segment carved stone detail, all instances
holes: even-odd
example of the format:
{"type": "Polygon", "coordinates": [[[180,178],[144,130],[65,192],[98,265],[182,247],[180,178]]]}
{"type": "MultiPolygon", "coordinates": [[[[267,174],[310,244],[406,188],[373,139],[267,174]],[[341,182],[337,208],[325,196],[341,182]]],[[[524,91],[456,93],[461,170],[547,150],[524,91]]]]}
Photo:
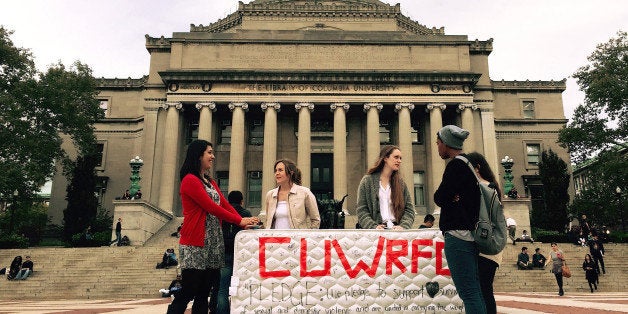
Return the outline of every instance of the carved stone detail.
{"type": "Polygon", "coordinates": [[[428,112],[428,114],[431,110],[436,109],[444,110],[446,109],[446,105],[444,104],[428,104],[426,107],[426,112],[428,112]]]}
{"type": "Polygon", "coordinates": [[[263,111],[265,111],[269,108],[274,108],[275,110],[275,111],[279,112],[281,108],[281,104],[280,103],[272,102],[274,103],[269,102],[267,103],[262,103],[260,106],[263,111]]]}
{"type": "Polygon", "coordinates": [[[369,111],[371,107],[376,108],[380,113],[383,108],[383,105],[380,103],[365,103],[363,107],[364,112],[368,112],[369,111]]]}
{"type": "Polygon", "coordinates": [[[341,108],[345,110],[346,111],[348,111],[350,107],[350,105],[346,103],[334,103],[330,105],[330,111],[334,112],[337,108],[341,108]]]}
{"type": "Polygon", "coordinates": [[[161,106],[162,109],[167,110],[171,107],[173,107],[178,110],[181,111],[183,111],[183,104],[179,102],[176,102],[172,103],[163,103],[161,106]]]}
{"type": "Polygon", "coordinates": [[[243,102],[237,103],[239,102],[233,102],[235,103],[230,103],[228,106],[229,110],[232,111],[237,107],[241,107],[243,110],[248,111],[248,104],[243,102]]]}
{"type": "Polygon", "coordinates": [[[212,102],[208,102],[210,103],[198,103],[194,106],[200,111],[203,107],[206,107],[210,109],[211,111],[215,112],[216,110],[216,104],[212,102]]]}
{"type": "Polygon", "coordinates": [[[403,108],[405,107],[409,109],[410,111],[414,110],[415,106],[414,104],[410,103],[399,103],[395,105],[395,111],[398,112],[403,108]]]}
{"type": "Polygon", "coordinates": [[[314,105],[313,103],[301,102],[303,103],[296,103],[295,105],[295,109],[298,113],[300,110],[300,109],[304,107],[309,109],[311,113],[313,111],[315,106],[314,105]]]}

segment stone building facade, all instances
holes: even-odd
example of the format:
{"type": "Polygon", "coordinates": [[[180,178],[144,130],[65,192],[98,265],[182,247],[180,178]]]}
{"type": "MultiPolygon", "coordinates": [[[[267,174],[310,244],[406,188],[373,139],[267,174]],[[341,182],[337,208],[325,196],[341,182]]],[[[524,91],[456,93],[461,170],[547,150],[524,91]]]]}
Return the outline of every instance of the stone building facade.
{"type": "MultiPolygon", "coordinates": [[[[355,213],[357,185],[365,172],[376,159],[381,145],[397,144],[403,152],[402,176],[412,192],[418,215],[436,211],[432,196],[446,166],[436,150],[436,131],[445,125],[455,124],[471,131],[464,151],[479,151],[485,155],[496,172],[503,174],[499,161],[505,154],[514,158],[515,186],[524,195],[528,184],[534,183],[540,150],[551,148],[567,161],[569,157],[556,143],[557,132],[565,123],[561,94],[565,89],[565,81],[494,81],[490,79],[488,58],[493,49],[492,40],[469,40],[466,35],[447,35],[443,28],[429,28],[403,15],[400,6],[374,0],[299,1],[295,0],[255,0],[247,4],[240,2],[238,10],[225,18],[208,25],[192,25],[188,32],[174,32],[171,37],[146,37],[146,46],[151,60],[147,75],[139,79],[101,79],[99,96],[107,117],[96,124],[96,133],[102,153],[99,193],[103,206],[111,210],[114,199],[122,195],[129,185],[129,160],[137,155],[144,160],[141,183],[144,202],[177,216],[182,212],[178,192],[178,170],[189,142],[197,138],[212,141],[216,155],[213,175],[223,191],[240,190],[245,194],[245,206],[255,213],[263,206],[263,194],[274,186],[273,164],[277,158],[289,158],[296,161],[303,174],[304,185],[309,186],[318,197],[339,199],[348,194],[345,209],[350,214],[355,213]]],[[[54,180],[51,205],[53,223],[62,220],[66,181],[58,175],[54,180]]]]}

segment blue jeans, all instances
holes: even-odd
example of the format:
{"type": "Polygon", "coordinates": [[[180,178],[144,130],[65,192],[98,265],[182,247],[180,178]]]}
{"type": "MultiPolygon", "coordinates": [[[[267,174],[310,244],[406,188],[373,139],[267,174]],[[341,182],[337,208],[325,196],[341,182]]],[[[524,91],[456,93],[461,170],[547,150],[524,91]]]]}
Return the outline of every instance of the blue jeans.
{"type": "Polygon", "coordinates": [[[233,271],[233,265],[228,265],[221,268],[220,273],[220,285],[217,294],[217,313],[230,313],[229,290],[231,278],[233,271]]]}
{"type": "Polygon", "coordinates": [[[486,313],[486,307],[484,301],[480,284],[478,269],[478,250],[475,242],[461,240],[445,232],[445,247],[444,247],[447,263],[455,286],[459,296],[463,301],[466,313],[471,314],[475,313],[482,314],[486,313]]]}
{"type": "Polygon", "coordinates": [[[31,271],[30,269],[23,269],[19,271],[15,279],[16,280],[25,280],[30,275],[31,271]]]}

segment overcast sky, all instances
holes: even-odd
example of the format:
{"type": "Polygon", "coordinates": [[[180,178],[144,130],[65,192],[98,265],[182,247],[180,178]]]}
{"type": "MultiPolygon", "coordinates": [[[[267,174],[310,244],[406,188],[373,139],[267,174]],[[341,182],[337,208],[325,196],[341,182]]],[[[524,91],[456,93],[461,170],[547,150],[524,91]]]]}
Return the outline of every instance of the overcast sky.
{"type": "MultiPolygon", "coordinates": [[[[618,30],[628,30],[628,0],[597,0],[593,1],[571,0],[383,0],[391,4],[400,3],[403,14],[428,27],[444,27],[447,35],[468,35],[469,40],[494,38],[494,49],[489,58],[490,77],[494,80],[558,80],[568,78],[567,91],[563,93],[566,117],[570,117],[575,107],[582,102],[583,95],[570,75],[587,62],[586,58],[597,45],[615,36],[618,30]]],[[[145,35],[171,37],[172,33],[189,31],[190,24],[207,25],[237,10],[238,2],[234,0],[109,0],[96,1],[76,0],[21,0],[4,2],[0,11],[0,24],[15,32],[11,38],[17,47],[30,48],[40,71],[58,60],[68,65],[77,60],[90,65],[96,77],[138,78],[148,73],[149,55],[145,48],[145,35]]]]}

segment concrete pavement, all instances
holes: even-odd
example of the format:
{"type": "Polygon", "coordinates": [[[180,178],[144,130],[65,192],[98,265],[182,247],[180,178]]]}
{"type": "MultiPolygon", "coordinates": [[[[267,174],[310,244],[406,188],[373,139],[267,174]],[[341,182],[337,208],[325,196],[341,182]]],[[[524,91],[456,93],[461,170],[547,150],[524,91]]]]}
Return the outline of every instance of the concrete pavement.
{"type": "MultiPolygon", "coordinates": [[[[567,294],[561,297],[548,293],[532,293],[528,294],[516,293],[503,293],[495,294],[498,306],[498,313],[519,314],[564,313],[584,313],[588,314],[607,313],[628,313],[628,293],[578,293],[572,294],[567,294]]],[[[155,299],[123,300],[73,300],[41,301],[16,301],[0,300],[0,314],[18,313],[23,314],[86,314],[109,313],[141,314],[150,313],[165,313],[170,300],[169,298],[159,298],[155,299]]]]}

